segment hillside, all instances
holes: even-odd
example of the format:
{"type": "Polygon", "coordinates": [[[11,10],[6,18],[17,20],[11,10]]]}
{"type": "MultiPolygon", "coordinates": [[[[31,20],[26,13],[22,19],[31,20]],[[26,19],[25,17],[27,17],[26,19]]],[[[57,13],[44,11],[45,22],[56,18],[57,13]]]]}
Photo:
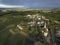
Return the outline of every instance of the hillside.
{"type": "MultiPolygon", "coordinates": [[[[51,10],[51,12],[43,12],[42,10],[30,10],[30,11],[7,11],[7,12],[2,12],[0,11],[0,45],[38,45],[38,44],[35,44],[35,40],[37,38],[37,35],[39,36],[39,34],[36,34],[35,30],[36,30],[36,28],[32,28],[32,29],[28,28],[28,22],[30,22],[32,19],[29,18],[29,17],[26,17],[27,15],[31,15],[32,17],[34,17],[33,15],[37,15],[37,14],[40,15],[38,16],[39,17],[39,16],[44,16],[46,19],[49,19],[49,24],[47,24],[47,26],[50,30],[52,32],[53,30],[59,31],[60,30],[60,10],[56,11],[55,10],[51,10]],[[21,27],[20,27],[21,29],[18,28],[17,25],[21,25],[21,27]],[[22,29],[22,32],[21,32],[22,29]]],[[[40,40],[41,40],[41,43],[39,42],[40,44],[39,45],[41,44],[41,45],[44,45],[44,42],[43,41],[44,41],[44,39],[41,39],[45,37],[43,36],[40,40]]],[[[60,42],[60,41],[56,41],[57,44],[58,44],[58,42],[60,42]]],[[[40,30],[37,28],[37,30],[40,30]]],[[[39,31],[38,31],[39,32],[39,31]]],[[[59,32],[60,33],[60,32],[59,32]]],[[[59,45],[60,45],[60,44],[59,45]]]]}

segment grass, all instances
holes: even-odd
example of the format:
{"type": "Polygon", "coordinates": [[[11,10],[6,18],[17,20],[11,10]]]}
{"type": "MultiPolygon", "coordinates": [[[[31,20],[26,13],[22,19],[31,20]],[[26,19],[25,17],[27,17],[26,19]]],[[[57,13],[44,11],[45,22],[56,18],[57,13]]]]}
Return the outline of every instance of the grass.
{"type": "MultiPolygon", "coordinates": [[[[7,14],[2,16],[0,16],[0,45],[25,45],[25,42],[24,41],[26,41],[25,39],[28,38],[18,33],[18,31],[17,30],[21,31],[19,29],[18,30],[16,26],[17,26],[17,24],[20,24],[26,26],[24,27],[24,30],[26,33],[29,33],[30,30],[28,30],[28,28],[26,28],[27,24],[28,21],[30,21],[28,20],[29,19],[24,17],[24,15],[23,16],[22,15],[19,15],[17,14],[17,15],[13,15],[13,14],[7,14]],[[14,35],[14,34],[11,33],[11,32],[9,31],[11,28],[12,30],[16,31],[15,33],[17,34],[14,35]],[[17,33],[16,32],[17,32],[17,33]],[[23,44],[24,43],[24,44],[23,44]]],[[[60,14],[54,14],[54,13],[52,13],[50,14],[50,13],[39,13],[41,15],[45,16],[46,18],[50,19],[53,22],[53,20],[57,20],[57,21],[60,21],[60,14]]],[[[55,25],[56,27],[60,27],[60,24],[57,24],[55,25]]],[[[51,26],[51,29],[53,24],[50,25],[49,26],[51,26]]],[[[33,32],[31,35],[33,34],[35,36],[33,32]]],[[[26,13],[28,13],[28,11],[26,13]]],[[[28,43],[28,41],[26,43],[28,43]]],[[[30,12],[33,15],[32,13],[30,12]]],[[[35,38],[35,37],[32,37],[35,38]]],[[[36,13],[35,13],[36,14],[36,13]]]]}

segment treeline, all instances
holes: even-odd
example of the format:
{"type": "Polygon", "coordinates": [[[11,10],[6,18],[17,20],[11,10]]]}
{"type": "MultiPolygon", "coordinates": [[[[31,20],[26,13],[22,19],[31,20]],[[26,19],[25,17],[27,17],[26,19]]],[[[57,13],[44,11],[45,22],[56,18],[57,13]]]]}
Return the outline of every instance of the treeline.
{"type": "Polygon", "coordinates": [[[11,10],[13,11],[8,11],[4,12],[0,11],[0,16],[2,16],[8,14],[18,15],[22,15],[33,14],[40,13],[40,11],[33,10],[31,11],[17,11],[13,10],[15,11],[11,10]]]}
{"type": "Polygon", "coordinates": [[[47,18],[50,18],[51,19],[60,21],[60,10],[55,9],[57,10],[53,9],[49,12],[44,12],[41,10],[33,10],[21,11],[14,10],[8,11],[8,10],[5,12],[0,11],[0,16],[11,14],[9,15],[21,15],[22,16],[30,14],[32,15],[36,14],[43,15],[47,18]]]}

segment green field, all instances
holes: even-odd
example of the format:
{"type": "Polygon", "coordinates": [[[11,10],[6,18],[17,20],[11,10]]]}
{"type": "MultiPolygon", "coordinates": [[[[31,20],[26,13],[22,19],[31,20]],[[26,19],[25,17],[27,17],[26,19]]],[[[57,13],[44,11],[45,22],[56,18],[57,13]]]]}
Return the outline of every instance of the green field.
{"type": "MultiPolygon", "coordinates": [[[[50,28],[56,28],[56,30],[59,30],[60,28],[59,27],[60,27],[60,24],[58,24],[57,22],[55,26],[53,24],[54,24],[54,21],[57,21],[60,22],[60,10],[56,11],[56,13],[54,13],[54,11],[52,11],[50,13],[45,13],[40,10],[36,11],[36,10],[35,11],[33,10],[33,11],[10,11],[10,12],[0,12],[0,15],[2,15],[0,16],[0,45],[35,45],[32,42],[31,43],[29,43],[29,41],[27,41],[28,36],[25,36],[26,35],[20,34],[20,29],[17,28],[17,26],[19,23],[20,25],[24,25],[24,30],[23,31],[26,32],[28,35],[30,35],[29,33],[31,30],[28,30],[28,28],[27,28],[27,22],[30,20],[27,18],[23,16],[26,16],[26,15],[31,14],[32,16],[33,14],[39,14],[39,15],[42,15],[49,19],[49,20],[51,20],[51,25],[49,25],[50,26],[50,28]],[[52,27],[52,25],[54,26],[52,27]],[[32,44],[31,43],[32,43],[32,44]]],[[[35,33],[31,33],[31,36],[32,38],[36,38],[35,33]],[[34,36],[33,36],[34,35],[34,36]]],[[[41,44],[42,45],[42,44],[41,44]]]]}

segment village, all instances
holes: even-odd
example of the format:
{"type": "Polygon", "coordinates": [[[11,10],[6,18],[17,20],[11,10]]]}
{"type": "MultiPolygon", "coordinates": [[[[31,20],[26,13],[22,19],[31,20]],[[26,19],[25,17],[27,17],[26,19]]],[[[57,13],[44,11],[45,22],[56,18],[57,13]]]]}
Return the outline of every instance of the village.
{"type": "MultiPolygon", "coordinates": [[[[50,31],[48,24],[49,25],[50,22],[48,21],[51,21],[43,16],[41,16],[37,14],[35,15],[30,15],[24,16],[27,18],[32,20],[28,22],[27,25],[28,30],[32,31],[28,33],[32,33],[36,32],[34,33],[39,34],[37,37],[38,40],[32,38],[33,40],[34,42],[35,40],[35,45],[40,45],[41,40],[40,39],[41,37],[40,36],[42,35],[45,41],[44,40],[44,45],[56,45],[55,39],[55,35],[53,31],[51,33],[51,29],[50,31]],[[52,40],[53,42],[54,43],[51,42],[52,40]]],[[[24,26],[18,25],[17,26],[21,31],[20,33],[26,36],[29,35],[27,33],[23,32],[24,28],[22,27],[24,26]]],[[[58,35],[57,32],[56,35],[58,35]]],[[[30,38],[29,39],[30,41],[30,38]]],[[[31,39],[31,41],[32,41],[32,40],[31,39]]]]}

